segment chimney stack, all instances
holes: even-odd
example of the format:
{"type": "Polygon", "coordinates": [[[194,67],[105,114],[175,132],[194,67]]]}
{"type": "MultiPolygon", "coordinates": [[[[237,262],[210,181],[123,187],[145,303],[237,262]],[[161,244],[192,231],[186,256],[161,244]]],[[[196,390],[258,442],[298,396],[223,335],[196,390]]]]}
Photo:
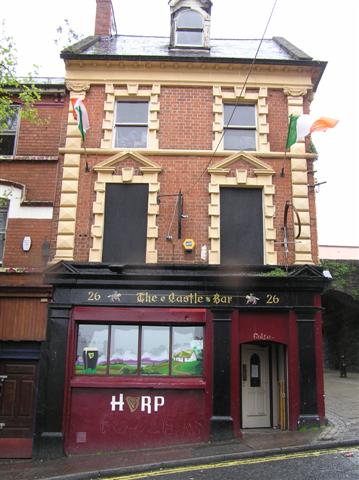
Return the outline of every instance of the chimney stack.
{"type": "Polygon", "coordinates": [[[95,31],[95,35],[104,35],[109,36],[112,34],[114,25],[114,18],[113,11],[112,0],[96,0],[96,10],[95,31]]]}

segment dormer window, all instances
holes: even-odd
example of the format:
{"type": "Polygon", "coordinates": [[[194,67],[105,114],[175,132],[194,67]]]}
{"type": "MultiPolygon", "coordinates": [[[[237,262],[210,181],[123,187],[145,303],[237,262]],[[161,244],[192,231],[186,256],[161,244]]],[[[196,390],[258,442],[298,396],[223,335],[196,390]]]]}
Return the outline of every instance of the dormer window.
{"type": "Polygon", "coordinates": [[[169,0],[171,15],[171,31],[169,48],[178,50],[195,49],[203,49],[210,50],[210,31],[212,0],[169,0]]]}
{"type": "Polygon", "coordinates": [[[204,23],[203,18],[201,14],[195,11],[189,9],[185,9],[178,13],[176,21],[176,45],[181,46],[190,46],[203,47],[204,23]]]}

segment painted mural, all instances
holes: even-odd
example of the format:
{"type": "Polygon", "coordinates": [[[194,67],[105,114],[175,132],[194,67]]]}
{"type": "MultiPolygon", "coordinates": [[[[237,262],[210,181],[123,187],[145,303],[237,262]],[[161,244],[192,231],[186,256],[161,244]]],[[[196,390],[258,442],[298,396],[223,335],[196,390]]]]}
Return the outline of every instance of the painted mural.
{"type": "Polygon", "coordinates": [[[182,326],[98,325],[80,324],[78,328],[77,349],[75,368],[75,375],[120,375],[193,376],[201,376],[203,369],[203,340],[204,328],[200,326],[182,326]]]}

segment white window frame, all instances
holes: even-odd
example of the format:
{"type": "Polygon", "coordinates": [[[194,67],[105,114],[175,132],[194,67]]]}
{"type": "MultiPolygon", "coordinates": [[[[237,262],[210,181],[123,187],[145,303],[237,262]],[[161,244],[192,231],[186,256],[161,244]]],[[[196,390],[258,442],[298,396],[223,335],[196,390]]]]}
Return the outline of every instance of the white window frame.
{"type": "Polygon", "coordinates": [[[149,99],[137,99],[135,100],[131,99],[127,99],[116,99],[116,105],[114,119],[114,135],[113,144],[114,148],[147,148],[148,144],[149,122],[149,99]],[[117,127],[146,127],[146,143],[144,146],[138,147],[134,145],[128,146],[124,146],[124,147],[116,145],[117,131],[117,127]],[[147,117],[146,122],[138,122],[134,123],[130,122],[117,122],[117,113],[120,103],[132,103],[130,104],[140,103],[147,104],[147,117]]]}
{"type": "Polygon", "coordinates": [[[224,121],[223,130],[223,149],[229,151],[238,150],[240,149],[232,149],[226,148],[225,143],[225,134],[227,130],[237,131],[238,132],[246,130],[254,131],[255,148],[247,151],[256,151],[258,147],[258,138],[257,133],[258,135],[257,122],[257,109],[255,104],[243,103],[238,104],[229,102],[223,103],[223,123],[224,121]],[[230,117],[235,109],[239,109],[243,106],[244,107],[252,106],[254,110],[254,117],[255,121],[254,125],[241,125],[232,123],[232,119],[229,124],[225,124],[225,110],[227,106],[232,108],[230,115],[230,117]]]}
{"type": "Polygon", "coordinates": [[[176,46],[185,47],[196,48],[200,48],[204,46],[204,20],[202,14],[194,10],[188,9],[179,12],[176,19],[176,46]],[[202,26],[201,28],[197,27],[189,27],[191,26],[183,27],[179,27],[178,25],[178,21],[180,17],[183,13],[188,13],[186,12],[190,12],[197,15],[201,18],[202,22],[202,26]],[[178,32],[201,32],[201,42],[192,44],[188,43],[181,43],[178,39],[178,32]]]}

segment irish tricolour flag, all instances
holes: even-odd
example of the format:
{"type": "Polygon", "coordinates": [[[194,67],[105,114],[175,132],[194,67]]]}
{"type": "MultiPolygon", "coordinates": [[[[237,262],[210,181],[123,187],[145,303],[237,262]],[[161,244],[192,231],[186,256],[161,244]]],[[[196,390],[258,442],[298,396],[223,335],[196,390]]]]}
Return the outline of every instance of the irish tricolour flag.
{"type": "Polygon", "coordinates": [[[324,131],[329,128],[333,128],[338,122],[338,120],[332,119],[327,117],[323,117],[317,118],[310,115],[304,114],[299,116],[291,115],[289,123],[288,131],[286,148],[288,149],[294,144],[299,141],[304,139],[308,135],[314,132],[319,131],[324,131]]]}
{"type": "Polygon", "coordinates": [[[82,140],[85,141],[86,135],[87,130],[90,128],[87,110],[84,104],[80,98],[76,99],[71,99],[71,100],[73,107],[73,113],[75,118],[77,122],[77,124],[81,134],[82,140]]]}

